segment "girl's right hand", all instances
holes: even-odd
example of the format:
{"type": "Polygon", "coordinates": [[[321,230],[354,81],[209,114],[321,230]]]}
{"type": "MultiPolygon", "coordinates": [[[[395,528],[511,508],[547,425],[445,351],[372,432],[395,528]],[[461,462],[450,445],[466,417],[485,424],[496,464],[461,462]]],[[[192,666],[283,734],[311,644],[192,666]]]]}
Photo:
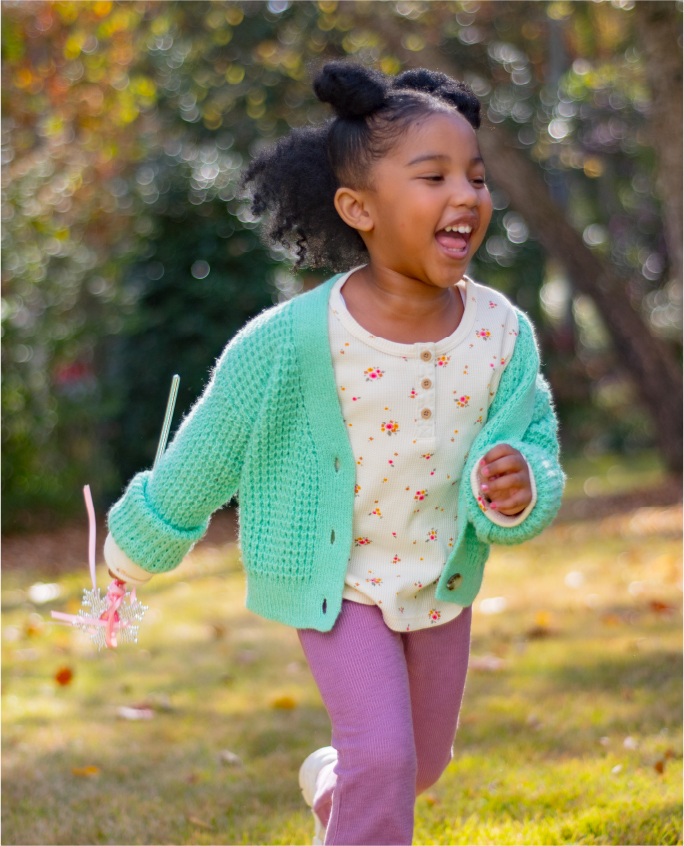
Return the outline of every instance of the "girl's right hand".
{"type": "Polygon", "coordinates": [[[104,555],[105,561],[108,566],[108,572],[114,578],[137,587],[145,584],[152,578],[153,574],[146,571],[137,564],[129,559],[127,555],[119,548],[110,532],[105,540],[104,549],[104,555]]]}

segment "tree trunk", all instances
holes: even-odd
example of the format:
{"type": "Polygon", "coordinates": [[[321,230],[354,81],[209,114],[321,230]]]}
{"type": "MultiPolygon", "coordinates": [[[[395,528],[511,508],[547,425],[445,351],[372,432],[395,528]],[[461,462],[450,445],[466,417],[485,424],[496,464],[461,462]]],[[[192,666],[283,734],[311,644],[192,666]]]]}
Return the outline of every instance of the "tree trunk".
{"type": "Polygon", "coordinates": [[[682,385],[681,374],[669,350],[663,342],[651,334],[643,319],[630,303],[625,283],[612,268],[589,249],[558,207],[550,198],[546,184],[537,169],[523,153],[511,146],[500,128],[485,124],[479,135],[480,144],[487,168],[494,180],[509,196],[512,204],[525,218],[547,252],[557,258],[567,270],[575,288],[594,300],[611,334],[618,354],[637,385],[640,395],[653,419],[659,445],[671,472],[682,473],[682,385]]]}
{"type": "MultiPolygon", "coordinates": [[[[513,140],[499,127],[494,126],[485,119],[479,134],[480,145],[489,175],[509,196],[512,205],[525,219],[546,251],[564,265],[576,289],[592,298],[606,323],[618,353],[635,384],[641,399],[652,418],[658,445],[670,471],[681,476],[683,455],[682,432],[682,375],[668,347],[651,333],[645,321],[630,303],[626,283],[609,264],[604,262],[586,246],[561,209],[551,198],[546,184],[539,170],[513,140]]],[[[376,20],[377,30],[406,67],[425,67],[458,77],[462,76],[452,59],[430,44],[418,53],[409,51],[402,46],[403,26],[388,14],[376,20]]],[[[681,169],[678,176],[681,183],[681,169]]]]}
{"type": "Polygon", "coordinates": [[[638,36],[645,55],[647,73],[651,90],[652,100],[650,118],[651,142],[658,159],[658,171],[657,190],[662,202],[665,234],[672,277],[682,284],[682,190],[683,186],[682,125],[683,114],[682,49],[676,40],[682,31],[679,14],[674,2],[640,0],[635,6],[638,36]]]}

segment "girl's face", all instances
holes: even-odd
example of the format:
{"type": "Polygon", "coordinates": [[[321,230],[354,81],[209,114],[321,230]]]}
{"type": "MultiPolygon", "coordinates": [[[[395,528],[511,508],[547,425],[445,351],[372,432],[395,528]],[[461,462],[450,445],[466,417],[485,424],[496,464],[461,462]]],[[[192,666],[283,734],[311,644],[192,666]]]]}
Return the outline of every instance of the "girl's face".
{"type": "Polygon", "coordinates": [[[357,190],[339,188],[336,197],[336,205],[344,220],[359,230],[371,255],[371,264],[441,288],[451,287],[462,278],[469,263],[482,242],[492,215],[492,202],[485,180],[485,171],[474,129],[460,114],[438,111],[424,117],[409,129],[383,158],[372,166],[368,188],[357,190]]]}

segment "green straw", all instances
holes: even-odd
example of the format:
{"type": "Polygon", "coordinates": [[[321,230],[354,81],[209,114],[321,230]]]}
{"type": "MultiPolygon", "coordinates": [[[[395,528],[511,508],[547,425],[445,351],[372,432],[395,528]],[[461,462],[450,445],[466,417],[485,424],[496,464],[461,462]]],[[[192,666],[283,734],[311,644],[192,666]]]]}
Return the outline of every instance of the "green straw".
{"type": "Polygon", "coordinates": [[[180,378],[176,373],[172,378],[172,382],[170,391],[162,430],[153,467],[155,469],[165,450],[176,400],[180,378]]]}

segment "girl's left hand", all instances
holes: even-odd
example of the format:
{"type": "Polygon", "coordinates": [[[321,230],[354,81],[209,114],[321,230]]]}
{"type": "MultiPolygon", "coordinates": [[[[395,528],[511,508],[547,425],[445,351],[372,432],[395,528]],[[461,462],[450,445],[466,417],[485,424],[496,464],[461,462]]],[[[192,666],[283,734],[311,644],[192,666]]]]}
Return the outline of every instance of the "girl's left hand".
{"type": "Polygon", "coordinates": [[[527,463],[521,453],[507,444],[499,444],[491,449],[480,461],[479,472],[481,493],[490,500],[490,507],[508,516],[514,516],[521,512],[532,500],[531,485],[527,463]]]}

